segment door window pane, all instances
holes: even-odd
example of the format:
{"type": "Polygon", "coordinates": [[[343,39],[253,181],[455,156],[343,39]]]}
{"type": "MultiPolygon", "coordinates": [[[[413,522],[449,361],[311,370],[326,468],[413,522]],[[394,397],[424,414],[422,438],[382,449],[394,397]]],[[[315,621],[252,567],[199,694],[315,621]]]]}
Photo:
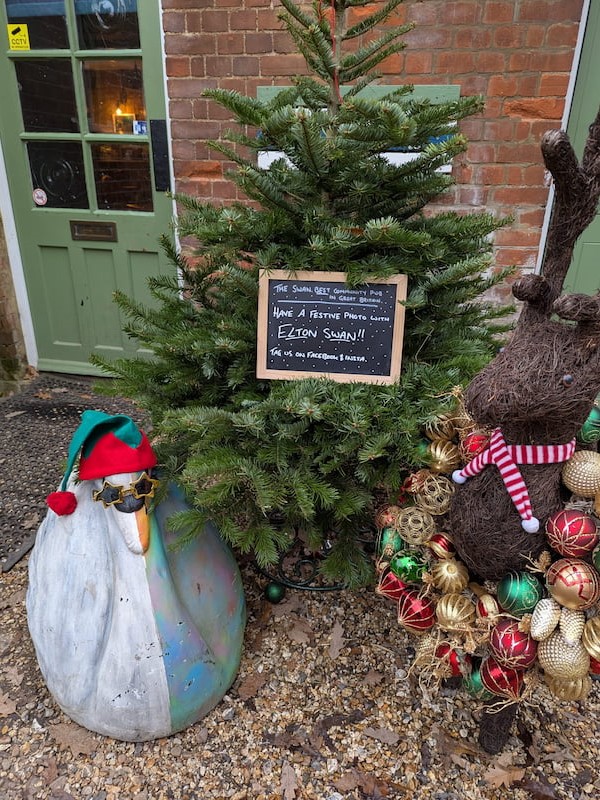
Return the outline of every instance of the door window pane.
{"type": "Polygon", "coordinates": [[[44,0],[5,0],[8,23],[14,27],[9,31],[10,35],[20,25],[23,29],[19,32],[15,32],[15,36],[27,34],[30,49],[53,48],[63,49],[68,48],[68,40],[64,0],[52,0],[48,2],[44,0]]]}
{"type": "Polygon", "coordinates": [[[32,132],[78,132],[79,128],[73,79],[70,60],[61,58],[59,59],[31,59],[15,61],[15,67],[23,117],[24,130],[32,132]]]}
{"type": "Polygon", "coordinates": [[[89,131],[95,133],[123,133],[136,134],[144,132],[146,126],[139,124],[146,121],[142,75],[142,59],[98,60],[87,60],[83,62],[83,74],[86,97],[89,131]]]}
{"type": "Polygon", "coordinates": [[[137,11],[137,0],[75,0],[79,43],[80,49],[138,49],[140,45],[137,11]]]}
{"type": "Polygon", "coordinates": [[[93,144],[91,148],[93,161],[97,199],[99,209],[125,210],[151,212],[153,208],[150,170],[149,149],[147,144],[120,143],[112,144],[93,144]]]}
{"type": "Polygon", "coordinates": [[[32,141],[27,144],[27,149],[30,167],[33,191],[42,189],[47,198],[46,207],[55,208],[89,208],[85,184],[82,146],[79,142],[41,141],[32,141]]]}

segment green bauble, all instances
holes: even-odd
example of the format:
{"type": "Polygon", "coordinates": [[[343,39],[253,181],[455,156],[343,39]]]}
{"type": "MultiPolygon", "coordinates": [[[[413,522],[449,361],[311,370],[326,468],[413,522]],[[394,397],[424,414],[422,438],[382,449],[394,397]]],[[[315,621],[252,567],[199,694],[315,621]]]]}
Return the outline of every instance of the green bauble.
{"type": "Polygon", "coordinates": [[[390,560],[390,568],[394,575],[403,581],[412,582],[419,581],[426,569],[427,565],[424,561],[417,556],[410,553],[400,553],[390,560]]]}
{"type": "Polygon", "coordinates": [[[417,450],[420,456],[425,460],[429,460],[429,456],[431,441],[427,439],[422,439],[417,446],[417,450]]]}
{"type": "Polygon", "coordinates": [[[600,440],[600,408],[598,405],[594,405],[588,417],[584,423],[577,436],[578,440],[583,443],[589,444],[597,442],[600,440]]]}
{"type": "Polygon", "coordinates": [[[469,695],[477,699],[484,700],[489,700],[495,696],[483,685],[481,678],[479,667],[473,669],[469,675],[463,678],[463,686],[469,695]]]}
{"type": "Polygon", "coordinates": [[[265,596],[268,601],[273,604],[278,604],[284,599],[286,591],[285,586],[277,582],[273,581],[268,583],[264,591],[265,596]]]}
{"type": "Polygon", "coordinates": [[[516,616],[522,616],[527,613],[531,613],[544,594],[543,586],[538,579],[528,572],[509,572],[497,585],[497,599],[502,609],[507,612],[516,616]]]}
{"type": "Polygon", "coordinates": [[[381,530],[377,544],[378,554],[390,557],[389,556],[405,549],[406,548],[406,544],[394,527],[386,527],[381,530]]]}
{"type": "Polygon", "coordinates": [[[592,552],[592,561],[593,565],[598,572],[600,572],[600,543],[592,552]]]}

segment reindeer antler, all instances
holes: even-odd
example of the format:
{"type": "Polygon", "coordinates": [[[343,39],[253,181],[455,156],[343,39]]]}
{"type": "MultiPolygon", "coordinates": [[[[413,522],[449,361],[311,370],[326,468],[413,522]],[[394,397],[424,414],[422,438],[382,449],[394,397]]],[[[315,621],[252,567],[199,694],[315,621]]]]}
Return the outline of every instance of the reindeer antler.
{"type": "Polygon", "coordinates": [[[524,323],[528,323],[530,316],[549,316],[553,309],[553,305],[561,293],[566,275],[570,265],[576,241],[594,218],[600,196],[600,110],[590,127],[581,164],[578,161],[568,137],[564,131],[554,130],[547,132],[542,139],[541,147],[545,165],[553,176],[555,189],[554,205],[550,222],[542,268],[542,275],[528,275],[516,283],[513,289],[513,296],[528,303],[521,316],[525,316],[524,323]]]}

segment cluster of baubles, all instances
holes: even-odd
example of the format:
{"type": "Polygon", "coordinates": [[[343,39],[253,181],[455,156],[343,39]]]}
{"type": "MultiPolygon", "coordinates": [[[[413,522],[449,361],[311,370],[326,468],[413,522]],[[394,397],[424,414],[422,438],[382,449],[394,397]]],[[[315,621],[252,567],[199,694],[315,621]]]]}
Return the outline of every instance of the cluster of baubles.
{"type": "MultiPolygon", "coordinates": [[[[591,688],[591,676],[600,675],[600,523],[594,515],[600,512],[600,453],[579,449],[563,467],[563,483],[573,495],[568,503],[547,520],[546,531],[549,549],[529,570],[508,574],[496,583],[478,584],[471,579],[466,566],[457,558],[450,536],[442,529],[455,487],[445,474],[473,458],[487,446],[490,432],[477,430],[462,408],[455,417],[444,416],[426,429],[430,466],[413,474],[404,483],[401,502],[380,509],[375,520],[378,530],[377,563],[378,581],[376,592],[396,603],[398,622],[408,631],[419,635],[413,667],[429,679],[438,681],[448,677],[460,677],[465,690],[473,697],[488,702],[525,701],[542,681],[560,700],[583,700],[591,688]]],[[[600,409],[595,406],[578,439],[590,445],[600,439],[600,409]]]]}

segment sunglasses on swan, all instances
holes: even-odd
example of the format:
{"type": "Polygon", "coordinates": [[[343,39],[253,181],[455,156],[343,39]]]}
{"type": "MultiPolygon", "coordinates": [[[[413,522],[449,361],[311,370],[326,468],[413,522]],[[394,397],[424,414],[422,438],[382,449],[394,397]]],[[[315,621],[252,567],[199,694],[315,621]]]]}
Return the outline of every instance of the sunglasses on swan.
{"type": "Polygon", "coordinates": [[[101,502],[105,508],[122,503],[126,495],[132,495],[135,499],[152,498],[159,483],[159,481],[151,477],[147,472],[143,472],[139,478],[127,487],[113,484],[106,480],[103,483],[102,489],[92,492],[93,500],[101,502]]]}

